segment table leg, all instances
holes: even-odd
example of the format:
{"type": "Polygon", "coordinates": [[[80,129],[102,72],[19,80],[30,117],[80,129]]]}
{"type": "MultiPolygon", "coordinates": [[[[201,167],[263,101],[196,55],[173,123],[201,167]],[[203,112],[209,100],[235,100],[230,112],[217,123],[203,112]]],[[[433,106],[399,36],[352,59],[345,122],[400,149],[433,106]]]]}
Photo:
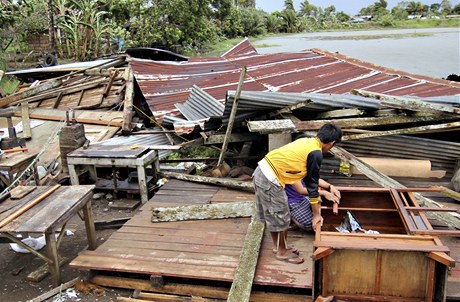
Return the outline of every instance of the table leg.
{"type": "Polygon", "coordinates": [[[145,167],[142,165],[138,165],[137,168],[138,179],[139,185],[140,194],[141,198],[141,202],[144,203],[148,201],[148,193],[147,182],[146,178],[145,167]]]}
{"type": "Polygon", "coordinates": [[[97,246],[96,241],[95,225],[94,223],[92,211],[91,206],[91,201],[89,198],[85,205],[82,209],[84,216],[85,228],[86,230],[89,247],[90,250],[95,250],[97,246]]]}
{"type": "Polygon", "coordinates": [[[79,185],[79,179],[78,174],[77,174],[75,165],[68,164],[70,165],[68,165],[70,180],[72,185],[79,185]]]}
{"type": "Polygon", "coordinates": [[[47,255],[50,261],[48,264],[49,268],[49,270],[53,279],[53,282],[54,286],[58,286],[61,282],[61,279],[59,263],[57,246],[55,237],[54,232],[46,232],[45,234],[47,255]]]}

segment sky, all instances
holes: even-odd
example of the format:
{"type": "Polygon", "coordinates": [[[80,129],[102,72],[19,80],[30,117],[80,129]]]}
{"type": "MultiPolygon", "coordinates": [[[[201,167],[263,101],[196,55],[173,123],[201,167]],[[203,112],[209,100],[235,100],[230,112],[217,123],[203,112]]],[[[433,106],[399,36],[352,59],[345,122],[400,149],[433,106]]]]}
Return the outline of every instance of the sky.
{"type": "MultiPolygon", "coordinates": [[[[350,15],[354,15],[358,13],[361,8],[366,7],[378,1],[376,0],[309,0],[310,4],[324,8],[325,8],[331,5],[335,6],[337,12],[342,11],[350,15]]],[[[284,0],[256,0],[256,8],[259,8],[269,13],[278,10],[280,11],[284,9],[284,0]]],[[[390,9],[397,5],[397,4],[403,0],[387,0],[388,5],[386,9],[390,9]]],[[[441,3],[442,0],[416,0],[422,2],[422,4],[426,4],[441,3]]],[[[299,11],[300,3],[304,2],[304,0],[294,0],[295,9],[299,11]]],[[[451,0],[452,6],[459,4],[460,0],[451,0]]]]}

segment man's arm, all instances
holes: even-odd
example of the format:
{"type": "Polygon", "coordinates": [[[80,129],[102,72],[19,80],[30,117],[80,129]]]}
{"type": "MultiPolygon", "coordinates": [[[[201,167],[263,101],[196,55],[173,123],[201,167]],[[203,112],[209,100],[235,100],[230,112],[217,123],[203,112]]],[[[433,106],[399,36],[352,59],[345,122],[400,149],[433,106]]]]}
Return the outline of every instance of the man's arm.
{"type": "Polygon", "coordinates": [[[307,175],[304,180],[310,199],[310,203],[312,207],[312,215],[313,213],[312,225],[314,229],[318,223],[321,225],[323,224],[323,219],[320,212],[319,194],[318,189],[320,169],[322,160],[322,154],[320,150],[317,150],[310,153],[307,158],[307,175]]]}

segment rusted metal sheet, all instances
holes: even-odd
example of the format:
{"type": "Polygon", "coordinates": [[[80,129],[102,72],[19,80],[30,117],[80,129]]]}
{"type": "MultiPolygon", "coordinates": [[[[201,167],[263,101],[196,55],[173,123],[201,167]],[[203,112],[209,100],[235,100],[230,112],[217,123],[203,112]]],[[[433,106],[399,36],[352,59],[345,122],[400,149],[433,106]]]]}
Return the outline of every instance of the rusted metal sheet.
{"type": "Polygon", "coordinates": [[[244,66],[248,67],[244,86],[246,91],[310,92],[321,93],[347,94],[353,89],[364,89],[369,91],[398,96],[416,96],[420,97],[449,96],[460,94],[460,84],[454,82],[422,76],[412,75],[405,72],[377,66],[348,57],[317,49],[292,53],[258,54],[251,49],[249,42],[245,40],[221,57],[215,58],[192,58],[187,62],[156,62],[133,59],[130,63],[138,83],[154,116],[160,121],[165,114],[180,115],[174,105],[178,103],[184,103],[188,97],[193,85],[197,85],[218,101],[224,102],[227,91],[237,89],[239,70],[244,66]]]}

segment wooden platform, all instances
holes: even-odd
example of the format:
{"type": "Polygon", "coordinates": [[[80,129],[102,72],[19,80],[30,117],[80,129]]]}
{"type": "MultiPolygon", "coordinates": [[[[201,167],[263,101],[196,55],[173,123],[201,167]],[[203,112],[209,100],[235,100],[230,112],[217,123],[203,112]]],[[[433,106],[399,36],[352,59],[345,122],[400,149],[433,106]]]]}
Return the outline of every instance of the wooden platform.
{"type": "MultiPolygon", "coordinates": [[[[101,285],[151,290],[150,276],[162,276],[175,282],[200,282],[205,285],[211,281],[230,285],[239,261],[239,257],[250,218],[239,218],[212,220],[151,223],[152,210],[157,207],[227,202],[253,201],[255,196],[251,193],[170,179],[140,210],[137,214],[103,244],[94,251],[84,251],[69,264],[75,268],[96,272],[95,281],[101,285]],[[113,278],[114,274],[118,277],[110,281],[104,277],[113,278]],[[139,278],[147,282],[141,284],[139,278]]],[[[263,240],[254,283],[255,287],[270,288],[270,291],[291,291],[294,302],[299,297],[309,302],[312,285],[312,256],[314,235],[296,231],[289,233],[290,242],[298,248],[305,260],[304,264],[296,265],[278,261],[274,258],[271,240],[267,231],[263,240]]],[[[460,298],[459,290],[455,288],[460,284],[459,268],[454,268],[449,274],[448,285],[448,298],[460,298]]],[[[460,263],[460,250],[453,248],[450,255],[456,260],[458,267],[460,263]]],[[[458,245],[459,239],[450,237],[446,245],[458,245]]]]}
{"type": "MultiPolygon", "coordinates": [[[[195,221],[151,223],[152,208],[158,207],[226,202],[254,201],[254,194],[245,192],[175,180],[171,180],[160,189],[153,198],[143,205],[141,211],[116,232],[103,244],[94,251],[84,251],[69,265],[79,269],[103,272],[111,271],[146,275],[147,279],[152,275],[224,282],[231,284],[239,259],[250,218],[241,218],[195,221]]],[[[254,284],[288,288],[306,289],[312,286],[311,258],[313,234],[292,232],[290,242],[299,248],[306,261],[300,265],[291,264],[275,260],[270,234],[266,232],[261,249],[254,284]]]]}

